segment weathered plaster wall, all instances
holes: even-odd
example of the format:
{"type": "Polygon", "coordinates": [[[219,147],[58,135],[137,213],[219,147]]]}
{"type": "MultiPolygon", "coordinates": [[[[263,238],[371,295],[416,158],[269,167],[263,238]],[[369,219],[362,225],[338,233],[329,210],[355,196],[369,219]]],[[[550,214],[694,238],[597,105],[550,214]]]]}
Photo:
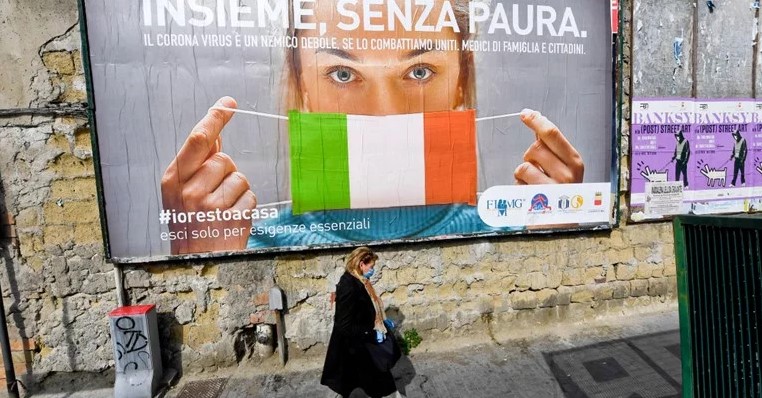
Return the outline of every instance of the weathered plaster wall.
{"type": "Polygon", "coordinates": [[[634,42],[633,55],[633,96],[642,97],[745,98],[749,98],[760,92],[762,81],[759,76],[758,58],[760,49],[758,45],[759,11],[751,7],[752,1],[714,0],[715,7],[711,13],[704,1],[683,0],[666,2],[655,0],[633,0],[634,21],[632,27],[634,42]],[[682,44],[682,51],[675,51],[675,44],[682,44]]]}
{"type": "Polygon", "coordinates": [[[643,97],[690,97],[693,83],[693,46],[694,42],[693,25],[694,2],[686,0],[664,2],[656,0],[634,0],[634,20],[631,26],[634,39],[633,64],[633,84],[634,96],[643,97]],[[677,44],[678,50],[674,50],[677,44]]]}
{"type": "MultiPolygon", "coordinates": [[[[676,290],[671,225],[667,223],[622,226],[613,231],[392,246],[380,249],[378,289],[403,328],[416,327],[426,339],[434,335],[443,338],[487,333],[507,335],[542,325],[554,327],[607,314],[627,315],[646,310],[674,307],[676,290]]],[[[14,232],[2,237],[0,268],[4,299],[12,328],[34,343],[26,374],[76,370],[102,370],[113,364],[106,314],[117,306],[113,266],[104,261],[98,212],[92,154],[85,118],[56,115],[0,117],[0,177],[2,192],[0,211],[7,213],[14,232]]],[[[327,343],[332,322],[331,293],[342,271],[344,250],[125,268],[125,283],[130,304],[157,303],[164,363],[192,372],[233,365],[248,355],[255,324],[273,321],[267,309],[267,292],[276,283],[285,290],[288,307],[286,318],[287,334],[293,353],[327,343]]],[[[0,4],[0,38],[16,36],[12,44],[4,40],[0,50],[2,84],[0,108],[55,106],[65,110],[82,105],[85,95],[74,0],[33,2],[14,0],[0,4]]],[[[672,48],[649,48],[646,57],[670,74],[668,79],[656,80],[647,68],[636,62],[633,84],[651,95],[672,95],[672,48]]],[[[690,85],[689,45],[685,44],[684,70],[679,70],[673,92],[684,93],[690,85]]],[[[622,145],[622,174],[627,177],[629,127],[624,123],[622,145]]],[[[630,95],[630,37],[625,44],[624,86],[630,95]]],[[[652,6],[652,17],[641,30],[652,31],[664,11],[652,6]]],[[[691,7],[675,7],[676,20],[689,25],[691,7]]],[[[628,181],[622,181],[621,209],[626,220],[626,192],[628,181]]],[[[622,32],[629,32],[629,2],[623,2],[627,21],[622,32]]],[[[678,32],[672,28],[662,34],[669,38],[678,32]]],[[[626,98],[622,115],[629,115],[626,98]]]]}
{"type": "Polygon", "coordinates": [[[752,48],[758,27],[757,12],[749,6],[753,2],[727,0],[715,1],[716,6],[711,14],[704,4],[698,7],[697,52],[696,66],[697,86],[695,95],[699,98],[747,98],[752,97],[754,85],[752,78],[752,71],[755,55],[752,48]]]}
{"type": "Polygon", "coordinates": [[[33,1],[19,1],[13,0],[0,3],[0,31],[2,39],[0,43],[0,101],[0,108],[15,108],[41,104],[54,99],[55,95],[39,85],[46,85],[50,78],[40,56],[41,50],[48,42],[65,33],[79,22],[76,1],[39,0],[33,1]]]}

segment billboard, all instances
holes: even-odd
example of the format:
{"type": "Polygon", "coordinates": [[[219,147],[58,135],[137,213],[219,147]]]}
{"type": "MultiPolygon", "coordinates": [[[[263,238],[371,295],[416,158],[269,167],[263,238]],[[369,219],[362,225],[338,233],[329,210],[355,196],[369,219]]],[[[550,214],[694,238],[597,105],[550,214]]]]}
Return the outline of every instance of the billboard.
{"type": "Polygon", "coordinates": [[[616,188],[613,181],[614,123],[611,5],[595,0],[530,1],[402,0],[140,0],[113,2],[82,0],[97,141],[100,182],[110,258],[117,262],[144,262],[176,256],[275,251],[570,229],[605,228],[611,226],[616,188]]]}

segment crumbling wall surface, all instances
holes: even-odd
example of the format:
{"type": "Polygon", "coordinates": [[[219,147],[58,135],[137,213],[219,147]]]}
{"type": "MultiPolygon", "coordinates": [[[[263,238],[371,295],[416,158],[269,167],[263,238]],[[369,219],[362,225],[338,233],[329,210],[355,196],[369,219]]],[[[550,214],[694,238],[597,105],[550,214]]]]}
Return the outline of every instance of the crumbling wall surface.
{"type": "MultiPolygon", "coordinates": [[[[489,330],[511,334],[512,322],[518,319],[532,319],[533,325],[558,326],[564,322],[574,322],[605,314],[624,314],[652,304],[671,303],[675,296],[675,266],[672,253],[671,228],[667,223],[578,236],[510,238],[504,240],[451,242],[428,248],[412,247],[381,251],[377,266],[379,273],[376,288],[393,317],[401,321],[402,329],[413,327],[423,331],[441,332],[451,336],[464,336],[489,330]]],[[[291,300],[286,329],[290,341],[302,349],[327,341],[331,328],[330,294],[342,271],[337,266],[342,260],[340,254],[336,258],[304,256],[276,261],[276,279],[291,300]]]]}
{"type": "Polygon", "coordinates": [[[2,290],[13,344],[26,347],[21,374],[35,374],[56,370],[103,369],[113,364],[109,332],[102,325],[108,311],[114,308],[113,267],[104,261],[89,133],[85,117],[68,114],[67,109],[81,109],[86,98],[85,83],[81,65],[76,2],[45,1],[0,3],[0,37],[4,38],[0,52],[0,108],[11,111],[21,108],[50,107],[60,109],[59,113],[10,113],[0,119],[0,178],[3,187],[0,215],[8,227],[0,238],[2,245],[0,260],[2,290]]]}
{"type": "Polygon", "coordinates": [[[694,1],[687,1],[634,0],[634,19],[631,26],[634,44],[633,70],[632,79],[633,95],[640,97],[690,97],[693,84],[693,50],[694,40],[693,26],[694,1]]]}
{"type": "Polygon", "coordinates": [[[698,25],[697,30],[697,55],[695,63],[697,86],[695,95],[699,98],[749,98],[753,96],[754,83],[752,77],[754,58],[758,56],[754,51],[758,26],[758,11],[750,6],[754,1],[742,1],[722,0],[713,2],[712,12],[705,4],[699,3],[697,10],[698,25]]]}
{"type": "Polygon", "coordinates": [[[633,10],[634,20],[632,25],[633,45],[633,96],[640,97],[748,98],[754,97],[761,87],[758,62],[759,52],[759,9],[753,7],[753,1],[716,0],[711,2],[640,0],[633,0],[633,10]]]}
{"type": "MultiPolygon", "coordinates": [[[[51,371],[102,370],[114,364],[106,314],[117,306],[114,266],[104,260],[90,132],[84,112],[86,97],[75,0],[13,1],[0,3],[0,60],[0,109],[34,108],[38,111],[0,115],[0,211],[2,223],[0,269],[3,298],[15,338],[27,342],[24,374],[41,375],[51,371]]],[[[674,308],[676,287],[671,224],[667,223],[623,225],[611,231],[448,241],[380,247],[376,288],[403,329],[415,327],[424,336],[444,338],[487,332],[500,336],[542,325],[553,327],[604,315],[625,316],[646,310],[674,308]]],[[[268,307],[268,291],[276,284],[286,292],[286,334],[294,354],[328,343],[333,315],[332,293],[342,272],[347,249],[124,267],[124,280],[129,304],[157,304],[164,364],[190,373],[232,365],[251,356],[254,325],[274,322],[268,307]]],[[[622,146],[622,175],[627,177],[628,125],[624,123],[622,146]]],[[[630,94],[629,36],[625,43],[624,86],[630,94]]],[[[644,71],[631,84],[644,86],[661,85],[644,71]]],[[[649,53],[674,67],[668,46],[649,53]]],[[[690,7],[675,7],[676,21],[689,21],[690,7]]],[[[683,93],[690,84],[679,69],[675,91],[683,93]]],[[[626,217],[627,178],[623,179],[620,208],[626,217]]],[[[623,2],[627,22],[622,31],[629,32],[630,2],[623,2]]],[[[678,34],[672,27],[666,37],[678,34]]],[[[623,115],[629,115],[626,98],[623,115]]],[[[653,6],[654,16],[663,13],[653,6]]],[[[684,45],[684,60],[690,46],[684,45]]]]}
{"type": "MultiPolygon", "coordinates": [[[[51,80],[39,54],[45,45],[65,33],[72,27],[77,28],[78,15],[76,1],[68,0],[63,1],[51,0],[21,1],[12,0],[0,3],[0,33],[2,33],[2,45],[0,45],[0,108],[18,108],[41,103],[53,99],[55,95],[52,91],[52,86],[41,88],[39,84],[46,85],[51,80]]],[[[74,67],[73,63],[69,66],[74,67]]]]}

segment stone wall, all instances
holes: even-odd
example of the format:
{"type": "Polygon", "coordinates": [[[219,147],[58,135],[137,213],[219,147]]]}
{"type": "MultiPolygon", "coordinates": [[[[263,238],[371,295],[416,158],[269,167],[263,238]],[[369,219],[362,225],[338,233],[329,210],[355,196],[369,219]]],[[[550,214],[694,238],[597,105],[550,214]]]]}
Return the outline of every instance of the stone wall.
{"type": "MultiPolygon", "coordinates": [[[[0,118],[0,214],[5,212],[0,261],[2,291],[9,324],[20,340],[28,341],[26,374],[38,375],[53,371],[102,370],[114,365],[106,314],[117,306],[114,266],[104,261],[91,142],[87,122],[81,110],[86,100],[75,0],[12,1],[0,4],[0,38],[13,37],[18,46],[0,48],[0,59],[6,60],[0,68],[0,109],[22,109],[17,114],[0,118]],[[22,110],[42,107],[47,109],[36,113],[22,110]]],[[[403,329],[415,327],[426,339],[431,336],[454,338],[482,333],[507,336],[541,326],[553,328],[603,315],[624,316],[642,311],[674,308],[676,288],[671,223],[626,224],[627,178],[621,184],[622,225],[612,231],[589,232],[398,245],[381,248],[376,287],[403,329]]],[[[124,268],[124,280],[129,304],[157,304],[164,363],[189,373],[237,364],[251,355],[254,325],[273,321],[267,305],[269,289],[276,284],[285,290],[288,311],[286,317],[287,338],[294,354],[327,343],[332,325],[332,291],[343,270],[345,250],[163,264],[124,268]]],[[[622,175],[628,176],[628,126],[625,122],[622,143],[622,175]]],[[[625,48],[624,87],[630,95],[629,36],[625,48]]],[[[629,32],[629,12],[625,11],[628,20],[621,30],[629,32]]],[[[625,100],[624,115],[630,114],[625,100]]]]}

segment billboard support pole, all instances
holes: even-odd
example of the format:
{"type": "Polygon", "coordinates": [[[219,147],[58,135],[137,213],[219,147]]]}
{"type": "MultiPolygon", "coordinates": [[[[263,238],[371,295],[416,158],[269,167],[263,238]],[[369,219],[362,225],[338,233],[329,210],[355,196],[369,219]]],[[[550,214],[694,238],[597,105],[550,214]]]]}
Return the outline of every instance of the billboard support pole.
{"type": "Polygon", "coordinates": [[[277,344],[281,366],[285,366],[287,360],[286,347],[283,313],[285,309],[283,297],[283,292],[277,285],[270,289],[269,298],[269,308],[273,311],[276,318],[276,322],[277,344]]]}
{"type": "Polygon", "coordinates": [[[125,306],[125,295],[123,279],[123,275],[121,267],[117,264],[114,264],[115,279],[115,283],[117,299],[118,307],[122,307],[125,306]]]}

